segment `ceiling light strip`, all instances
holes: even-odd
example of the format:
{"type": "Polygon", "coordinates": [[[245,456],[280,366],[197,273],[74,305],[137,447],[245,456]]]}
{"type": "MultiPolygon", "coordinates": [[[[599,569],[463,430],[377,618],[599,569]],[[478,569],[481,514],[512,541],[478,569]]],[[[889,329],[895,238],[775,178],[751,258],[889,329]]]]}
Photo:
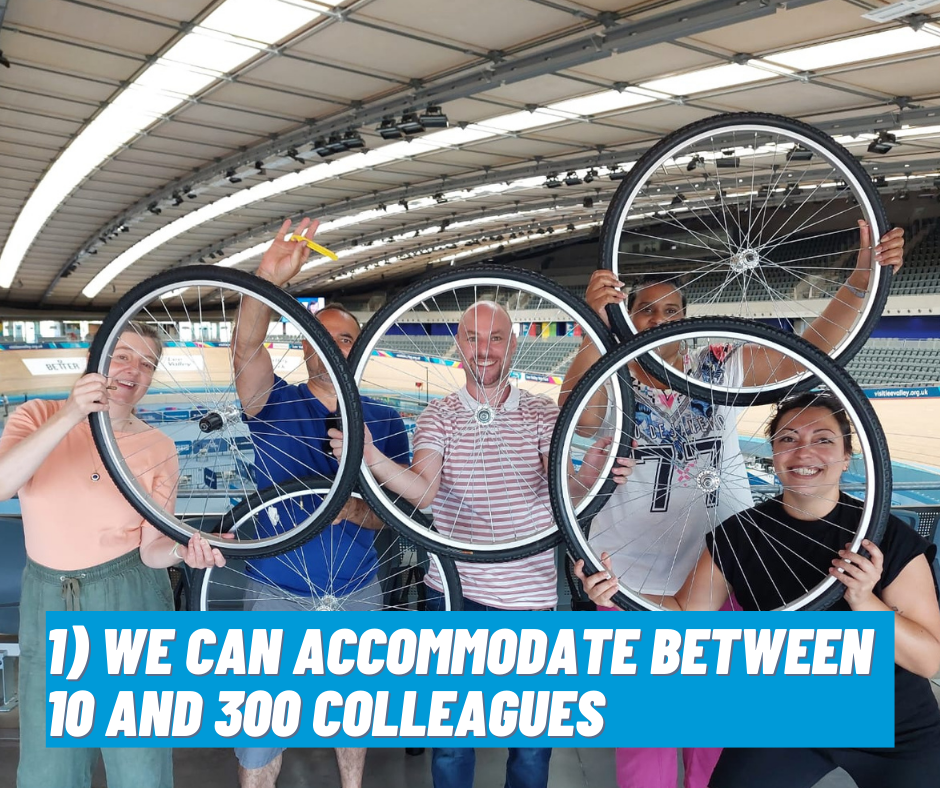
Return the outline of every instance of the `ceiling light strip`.
{"type": "MultiPolygon", "coordinates": [[[[215,202],[167,225],[128,249],[102,270],[81,292],[91,299],[126,268],[159,246],[193,228],[237,208],[323,180],[422,155],[450,147],[564,122],[580,117],[580,112],[604,112],[656,102],[657,96],[676,97],[752,84],[780,77],[776,71],[749,65],[730,63],[705,68],[682,75],[652,80],[622,91],[605,91],[576,99],[565,100],[533,111],[517,111],[459,128],[450,129],[317,165],[297,173],[292,173],[215,202]],[[242,194],[251,194],[250,199],[234,200],[242,194]]],[[[849,63],[915,49],[909,36],[896,36],[896,29],[817,46],[828,47],[865,40],[866,49],[852,45],[838,48],[839,56],[849,63]]],[[[832,60],[833,56],[813,46],[762,58],[777,65],[780,70],[801,68],[799,57],[791,58],[787,55],[812,50],[814,60],[832,60]]],[[[940,47],[940,39],[930,31],[908,31],[917,38],[916,48],[940,47]]]]}
{"type": "MultiPolygon", "coordinates": [[[[289,35],[322,15],[322,8],[295,0],[227,0],[198,25],[183,36],[121,92],[88,124],[50,167],[20,212],[0,253],[0,287],[9,288],[27,253],[49,219],[74,190],[93,172],[142,132],[161,120],[195,95],[289,35]]],[[[322,5],[333,5],[341,0],[323,0],[322,5]]]]}

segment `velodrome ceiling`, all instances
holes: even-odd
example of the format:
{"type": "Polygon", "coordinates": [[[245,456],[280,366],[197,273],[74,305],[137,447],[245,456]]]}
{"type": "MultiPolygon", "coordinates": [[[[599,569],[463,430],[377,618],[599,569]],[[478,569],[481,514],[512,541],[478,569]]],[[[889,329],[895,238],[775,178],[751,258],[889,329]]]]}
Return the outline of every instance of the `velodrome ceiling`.
{"type": "Polygon", "coordinates": [[[341,254],[337,262],[315,257],[294,285],[295,292],[328,293],[342,287],[373,287],[441,260],[462,260],[544,242],[546,228],[574,237],[594,231],[616,186],[608,171],[632,160],[664,134],[697,119],[724,111],[771,111],[804,119],[843,139],[871,172],[889,176],[889,189],[936,195],[940,158],[940,1],[906,0],[903,8],[866,0],[654,0],[629,4],[622,0],[214,0],[87,2],[83,0],[0,0],[0,246],[0,316],[43,309],[102,312],[143,277],[201,260],[253,271],[261,245],[285,217],[315,216],[323,223],[318,241],[341,254]],[[379,124],[397,127],[413,112],[428,128],[422,133],[384,140],[379,124]],[[897,131],[897,144],[883,156],[866,150],[878,130],[897,131]],[[548,189],[545,180],[571,172],[581,183],[548,189]]]}

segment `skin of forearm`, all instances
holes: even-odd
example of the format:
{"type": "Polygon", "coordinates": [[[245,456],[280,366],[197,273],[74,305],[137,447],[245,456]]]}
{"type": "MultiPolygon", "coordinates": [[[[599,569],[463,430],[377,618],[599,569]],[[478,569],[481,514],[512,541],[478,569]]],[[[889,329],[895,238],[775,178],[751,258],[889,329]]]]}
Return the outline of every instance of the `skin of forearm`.
{"type": "Polygon", "coordinates": [[[807,328],[803,336],[822,351],[828,353],[843,339],[854,323],[864,300],[851,290],[868,291],[871,279],[871,268],[856,266],[846,281],[846,286],[842,286],[823,311],[807,328]]]}
{"type": "Polygon", "coordinates": [[[433,501],[434,493],[429,482],[417,472],[397,464],[377,451],[370,456],[366,457],[366,462],[373,475],[386,490],[404,498],[413,505],[421,509],[429,507],[433,501]]]}
{"type": "Polygon", "coordinates": [[[358,523],[363,529],[376,531],[382,529],[386,523],[366,505],[365,510],[359,517],[358,523]]]}
{"type": "Polygon", "coordinates": [[[262,346],[267,336],[267,332],[271,317],[271,311],[267,306],[253,298],[246,297],[242,301],[233,329],[232,335],[233,339],[232,346],[233,356],[236,366],[249,360],[257,353],[262,346]]]}
{"type": "MultiPolygon", "coordinates": [[[[842,341],[857,319],[863,300],[849,291],[846,287],[842,287],[829,303],[820,315],[808,325],[803,337],[824,352],[829,353],[842,341]]],[[[860,289],[867,288],[867,284],[854,285],[860,289]]]]}
{"type": "MultiPolygon", "coordinates": [[[[599,350],[589,338],[585,337],[563,380],[558,401],[559,406],[563,406],[573,390],[584,375],[601,357],[599,350]]],[[[577,434],[587,437],[594,435],[603,423],[603,417],[598,415],[606,412],[607,398],[603,386],[598,391],[584,407],[576,428],[577,434]]]]}
{"type": "Polygon", "coordinates": [[[63,408],[53,416],[33,433],[15,445],[0,457],[0,500],[8,500],[18,493],[21,488],[26,485],[38,469],[61,440],[80,422],[83,417],[75,419],[63,408]]]}
{"type": "Polygon", "coordinates": [[[580,380],[590,367],[599,360],[600,354],[596,347],[589,337],[585,337],[582,342],[577,353],[564,377],[559,398],[559,405],[563,405],[565,401],[580,380]]]}
{"type": "Polygon", "coordinates": [[[177,543],[168,537],[162,535],[145,543],[143,541],[140,547],[140,554],[142,562],[150,568],[159,569],[167,568],[179,564],[181,559],[174,555],[172,551],[177,543]]]}
{"type": "Polygon", "coordinates": [[[375,514],[364,500],[357,498],[351,498],[339,516],[343,519],[355,524],[362,528],[369,530],[379,530],[384,526],[384,522],[375,514]]]}
{"type": "Polygon", "coordinates": [[[905,617],[902,611],[891,607],[875,596],[868,604],[852,607],[853,611],[876,612],[895,612],[895,663],[911,672],[926,678],[932,678],[940,669],[940,643],[923,627],[915,621],[905,617]]]}

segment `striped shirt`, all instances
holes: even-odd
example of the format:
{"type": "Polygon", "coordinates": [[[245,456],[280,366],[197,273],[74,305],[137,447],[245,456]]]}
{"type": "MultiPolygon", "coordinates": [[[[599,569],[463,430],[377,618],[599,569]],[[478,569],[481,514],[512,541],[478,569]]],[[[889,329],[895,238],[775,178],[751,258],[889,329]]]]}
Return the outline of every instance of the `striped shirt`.
{"type": "MultiPolygon", "coordinates": [[[[482,406],[464,388],[430,404],[418,419],[413,450],[426,449],[440,454],[443,459],[440,486],[432,506],[435,527],[441,533],[476,544],[499,543],[552,528],[547,478],[542,457],[547,456],[558,409],[553,402],[513,387],[505,403],[493,408],[488,424],[474,416],[482,406]]],[[[522,559],[494,564],[458,563],[464,597],[494,607],[519,610],[555,607],[557,603],[555,553],[551,550],[522,559]]],[[[439,590],[441,585],[432,568],[428,583],[439,590]]]]}

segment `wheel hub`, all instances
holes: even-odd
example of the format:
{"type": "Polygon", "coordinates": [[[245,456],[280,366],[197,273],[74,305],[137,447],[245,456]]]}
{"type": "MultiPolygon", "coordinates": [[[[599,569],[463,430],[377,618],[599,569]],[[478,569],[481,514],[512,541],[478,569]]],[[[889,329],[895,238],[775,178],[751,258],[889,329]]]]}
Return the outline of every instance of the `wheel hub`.
{"type": "Polygon", "coordinates": [[[756,250],[750,249],[742,249],[731,256],[730,262],[730,266],[733,272],[740,274],[759,266],[760,262],[760,257],[756,250]]]}
{"type": "Polygon", "coordinates": [[[481,405],[475,412],[474,416],[478,424],[485,426],[493,422],[496,415],[495,409],[488,405],[481,405]]]}
{"type": "Polygon", "coordinates": [[[312,610],[316,612],[340,611],[342,607],[337,597],[331,594],[327,594],[317,598],[312,607],[312,610]]]}
{"type": "Polygon", "coordinates": [[[230,425],[239,423],[241,420],[241,414],[238,408],[233,405],[212,410],[205,414],[198,422],[200,431],[205,433],[217,431],[223,428],[226,424],[230,425]]]}
{"type": "Polygon", "coordinates": [[[719,473],[713,469],[708,469],[699,473],[696,478],[696,483],[699,489],[704,492],[709,493],[715,492],[720,486],[721,481],[719,473]]]}

